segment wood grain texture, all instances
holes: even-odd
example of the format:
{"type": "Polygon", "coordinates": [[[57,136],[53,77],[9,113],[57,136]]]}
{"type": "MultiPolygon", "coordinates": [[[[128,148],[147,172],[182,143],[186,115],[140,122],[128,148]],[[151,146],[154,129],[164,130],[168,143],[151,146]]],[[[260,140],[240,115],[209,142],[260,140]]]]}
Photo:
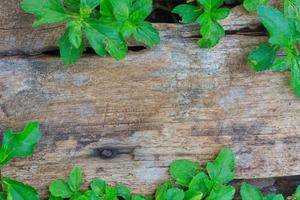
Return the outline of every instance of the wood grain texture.
{"type": "Polygon", "coordinates": [[[161,30],[162,44],[155,48],[132,53],[123,61],[117,62],[110,58],[87,56],[71,67],[66,67],[61,64],[58,58],[46,56],[20,57],[5,57],[0,59],[0,122],[2,131],[7,127],[21,128],[26,121],[35,119],[42,123],[43,138],[34,156],[28,159],[19,159],[3,169],[2,174],[33,184],[44,196],[47,192],[46,186],[53,179],[66,177],[73,166],[81,166],[88,182],[95,177],[101,177],[112,183],[126,183],[133,187],[134,192],[151,193],[160,182],[167,177],[167,168],[171,161],[184,158],[193,159],[203,163],[214,158],[222,147],[229,146],[233,148],[236,155],[237,167],[237,178],[259,178],[300,174],[300,136],[299,132],[300,108],[299,100],[289,87],[289,73],[266,72],[254,74],[246,63],[246,52],[267,38],[238,35],[227,35],[215,49],[198,49],[195,39],[182,37],[179,26],[170,25],[161,30]]]}
{"type": "MultiPolygon", "coordinates": [[[[20,8],[20,4],[21,0],[2,0],[0,3],[0,55],[11,55],[30,54],[28,55],[38,54],[44,51],[55,49],[56,43],[64,31],[64,26],[59,24],[44,25],[44,26],[37,28],[33,28],[31,24],[35,20],[32,15],[24,13],[20,8]]],[[[226,30],[230,31],[234,31],[247,28],[255,28],[260,25],[260,23],[256,15],[248,13],[244,10],[242,6],[233,7],[230,17],[222,22],[226,30]]],[[[183,27],[183,31],[187,34],[191,34],[191,32],[195,35],[199,35],[199,27],[196,25],[188,25],[183,27]]],[[[271,1],[274,6],[280,7],[282,1],[271,1]]],[[[157,28],[160,29],[161,25],[157,24],[157,28]]]]}

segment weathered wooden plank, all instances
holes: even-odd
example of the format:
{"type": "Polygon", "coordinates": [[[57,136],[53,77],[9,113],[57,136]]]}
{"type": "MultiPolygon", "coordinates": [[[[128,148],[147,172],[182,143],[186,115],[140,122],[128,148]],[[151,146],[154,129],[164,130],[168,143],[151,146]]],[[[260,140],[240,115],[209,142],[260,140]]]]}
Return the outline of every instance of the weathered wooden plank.
{"type": "MultiPolygon", "coordinates": [[[[27,14],[20,10],[19,5],[22,0],[3,0],[0,4],[0,55],[36,54],[38,54],[44,51],[54,49],[59,38],[64,30],[64,25],[53,25],[43,26],[39,28],[33,28],[31,25],[34,19],[32,15],[27,14]]],[[[222,22],[226,30],[230,31],[234,31],[247,28],[254,28],[260,25],[260,23],[256,15],[248,13],[240,6],[238,6],[234,8],[233,7],[231,16],[222,22]]],[[[196,35],[200,34],[197,25],[190,25],[184,26],[178,25],[182,30],[183,36],[196,35]]],[[[283,3],[281,1],[273,1],[272,5],[278,6],[283,3]]],[[[156,24],[156,26],[160,31],[166,25],[156,24]]]]}
{"type": "Polygon", "coordinates": [[[43,138],[35,155],[29,159],[20,159],[3,169],[2,174],[26,181],[32,184],[45,194],[46,186],[51,179],[65,177],[73,166],[82,166],[88,181],[95,177],[101,177],[111,182],[129,183],[136,192],[150,193],[166,176],[167,165],[174,159],[188,158],[197,160],[203,163],[213,158],[222,147],[231,146],[237,155],[237,178],[259,178],[300,174],[300,137],[299,133],[300,107],[299,100],[289,88],[289,74],[269,72],[254,74],[246,63],[246,55],[249,50],[267,38],[236,35],[230,35],[224,38],[215,49],[199,49],[196,45],[195,39],[181,37],[180,31],[167,27],[162,33],[162,44],[155,48],[132,53],[123,61],[117,62],[110,58],[88,57],[83,58],[74,66],[66,67],[61,64],[58,58],[46,56],[22,57],[5,57],[0,59],[0,119],[1,129],[8,127],[21,127],[25,121],[35,119],[42,122],[43,138]]]}

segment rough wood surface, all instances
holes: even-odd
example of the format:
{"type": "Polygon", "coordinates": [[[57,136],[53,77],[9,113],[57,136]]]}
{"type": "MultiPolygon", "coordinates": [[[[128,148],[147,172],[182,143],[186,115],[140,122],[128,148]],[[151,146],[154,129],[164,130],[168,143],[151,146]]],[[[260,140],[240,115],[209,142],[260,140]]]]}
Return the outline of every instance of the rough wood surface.
{"type": "MultiPolygon", "coordinates": [[[[0,55],[36,54],[38,54],[45,51],[54,49],[59,38],[62,34],[64,30],[64,26],[55,24],[47,25],[37,28],[33,28],[31,25],[34,19],[33,15],[27,14],[20,10],[20,5],[21,0],[2,0],[0,4],[0,55]]],[[[257,16],[254,14],[247,13],[242,6],[233,7],[230,17],[222,22],[226,30],[233,31],[245,28],[254,28],[260,25],[257,16]]],[[[192,31],[194,35],[199,33],[198,26],[193,25],[183,26],[183,30],[189,33],[192,31]]],[[[272,3],[275,6],[280,7],[283,1],[273,0],[272,3]]],[[[160,24],[156,27],[160,29],[160,24]]]]}
{"type": "Polygon", "coordinates": [[[167,175],[167,167],[172,160],[186,158],[197,160],[203,163],[214,158],[220,149],[225,146],[231,146],[236,153],[238,178],[259,178],[300,174],[300,136],[299,132],[300,108],[299,100],[289,88],[289,73],[264,72],[256,74],[252,72],[246,62],[246,53],[260,42],[265,41],[265,37],[257,36],[229,35],[223,39],[217,47],[209,50],[197,48],[195,39],[182,37],[181,29],[171,24],[161,31],[162,44],[155,48],[131,53],[124,61],[116,62],[110,58],[88,57],[83,58],[73,67],[64,67],[57,57],[44,56],[22,57],[4,57],[0,59],[0,122],[2,131],[7,127],[21,127],[28,120],[36,119],[42,122],[43,136],[42,141],[33,157],[29,159],[19,159],[4,169],[1,174],[25,181],[34,185],[42,194],[46,194],[46,186],[52,179],[65,177],[73,166],[81,166],[88,180],[98,176],[111,182],[126,183],[132,186],[135,192],[150,193],[167,175]]]}

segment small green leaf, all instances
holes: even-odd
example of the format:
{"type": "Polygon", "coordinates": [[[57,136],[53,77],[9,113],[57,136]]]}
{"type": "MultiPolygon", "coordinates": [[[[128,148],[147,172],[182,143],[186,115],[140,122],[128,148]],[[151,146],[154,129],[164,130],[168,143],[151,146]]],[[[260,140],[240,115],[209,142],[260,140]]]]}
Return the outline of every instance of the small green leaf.
{"type": "Polygon", "coordinates": [[[52,195],[51,194],[49,200],[62,200],[64,199],[60,197],[56,197],[52,195]]]}
{"type": "Polygon", "coordinates": [[[225,36],[225,32],[222,26],[218,23],[213,21],[209,21],[209,22],[204,23],[200,31],[201,34],[203,38],[202,38],[198,41],[198,45],[203,48],[211,48],[215,46],[219,42],[221,38],[225,36]]]}
{"type": "Polygon", "coordinates": [[[271,44],[283,46],[289,46],[293,40],[293,37],[295,33],[295,31],[291,26],[288,19],[278,10],[269,6],[259,6],[258,9],[258,14],[261,21],[270,34],[270,38],[269,40],[271,44]]]}
{"type": "Polygon", "coordinates": [[[7,199],[10,200],[40,200],[40,198],[36,190],[32,187],[28,185],[23,184],[23,183],[12,180],[6,177],[3,177],[2,179],[2,183],[3,187],[7,192],[7,199]]]}
{"type": "Polygon", "coordinates": [[[294,195],[295,200],[300,200],[300,185],[299,185],[296,190],[295,194],[294,195]]]}
{"type": "Polygon", "coordinates": [[[184,191],[180,189],[176,188],[172,188],[168,190],[165,197],[165,200],[183,200],[185,195],[184,191]]]}
{"type": "Polygon", "coordinates": [[[194,176],[189,185],[189,190],[194,190],[199,191],[205,196],[210,192],[213,186],[213,181],[209,180],[209,178],[204,172],[200,172],[195,176],[194,176]]]}
{"type": "Polygon", "coordinates": [[[117,192],[115,188],[111,186],[107,185],[106,188],[105,195],[106,193],[106,199],[111,200],[115,200],[119,199],[117,197],[117,192]]]}
{"type": "Polygon", "coordinates": [[[195,190],[189,190],[185,192],[184,200],[201,200],[203,197],[204,196],[202,192],[195,190]]]}
{"type": "Polygon", "coordinates": [[[50,184],[49,188],[51,195],[56,196],[54,197],[69,198],[71,197],[73,193],[66,182],[63,180],[59,179],[54,181],[50,184]]]}
{"type": "Polygon", "coordinates": [[[96,195],[100,197],[103,197],[105,195],[106,191],[107,183],[105,181],[98,179],[94,179],[92,183],[91,184],[91,188],[93,192],[95,192],[96,195]]]}
{"type": "Polygon", "coordinates": [[[7,194],[3,192],[0,192],[0,200],[7,200],[7,194]]]}
{"type": "Polygon", "coordinates": [[[276,71],[285,71],[289,69],[290,67],[290,65],[288,57],[284,57],[284,58],[277,59],[271,66],[271,70],[276,71]]]}
{"type": "Polygon", "coordinates": [[[75,192],[79,191],[79,189],[83,181],[83,176],[80,168],[77,167],[73,168],[69,177],[68,178],[68,185],[72,192],[77,193],[75,192]]]}
{"type": "Polygon", "coordinates": [[[200,168],[200,167],[199,163],[188,160],[177,160],[173,162],[172,162],[170,166],[170,173],[173,179],[175,179],[176,183],[184,186],[188,186],[193,177],[196,175],[200,168]]]}
{"type": "Polygon", "coordinates": [[[66,31],[63,36],[62,36],[58,42],[58,46],[60,50],[61,59],[64,64],[72,64],[76,62],[81,56],[83,52],[85,49],[85,45],[83,41],[82,42],[79,48],[74,47],[70,41],[69,38],[69,31],[66,31]]]}
{"type": "Polygon", "coordinates": [[[200,3],[204,6],[205,10],[210,11],[214,9],[216,9],[223,5],[224,1],[225,0],[200,0],[200,3]]]}
{"type": "Polygon", "coordinates": [[[169,181],[162,183],[157,189],[155,195],[155,200],[165,200],[167,192],[171,187],[172,189],[172,185],[170,181],[169,181]]]}
{"type": "Polygon", "coordinates": [[[290,82],[291,88],[295,91],[296,95],[300,97],[300,60],[299,58],[297,59],[291,59],[291,78],[290,82]]]}
{"type": "Polygon", "coordinates": [[[268,4],[269,0],[244,0],[243,4],[246,10],[250,12],[256,12],[256,11],[258,7],[259,6],[268,4]]]}
{"type": "Polygon", "coordinates": [[[234,155],[232,150],[228,148],[226,148],[221,151],[213,163],[210,163],[210,161],[207,165],[207,170],[209,175],[212,180],[217,181],[221,183],[227,183],[234,179],[235,175],[234,171],[235,165],[234,155]]]}
{"type": "Polygon", "coordinates": [[[158,31],[153,27],[151,23],[145,22],[138,27],[137,27],[133,34],[135,39],[136,40],[145,44],[150,47],[152,47],[160,43],[160,39],[158,31]]]}
{"type": "Polygon", "coordinates": [[[95,8],[99,5],[99,0],[80,0],[80,4],[83,5],[84,5],[88,6],[91,10],[95,8]]]}
{"type": "Polygon", "coordinates": [[[69,40],[74,47],[76,48],[80,48],[81,45],[83,40],[83,36],[81,28],[82,28],[81,24],[79,22],[73,21],[67,24],[67,27],[69,31],[68,37],[69,35],[69,40]]]}
{"type": "Polygon", "coordinates": [[[240,192],[242,199],[243,200],[263,200],[263,194],[256,188],[251,185],[246,183],[242,183],[241,189],[240,192]]]}
{"type": "MultiPolygon", "coordinates": [[[[232,186],[216,185],[215,185],[209,196],[205,199],[208,200],[232,200],[234,197],[235,192],[235,188],[232,186]]],[[[253,198],[252,200],[254,200],[253,198]]]]}
{"type": "Polygon", "coordinates": [[[224,19],[228,17],[230,13],[230,9],[228,8],[222,8],[214,10],[211,14],[212,19],[216,20],[220,20],[224,19]]]}
{"type": "Polygon", "coordinates": [[[251,66],[253,70],[258,71],[262,71],[270,69],[277,55],[277,53],[279,49],[277,46],[269,44],[270,43],[266,43],[262,44],[251,51],[248,57],[248,62],[251,66]]]}
{"type": "Polygon", "coordinates": [[[267,195],[265,198],[264,196],[264,200],[285,200],[283,196],[280,194],[276,195],[267,195]]]}
{"type": "Polygon", "coordinates": [[[199,7],[187,4],[182,4],[177,6],[171,11],[174,13],[179,15],[182,19],[181,23],[191,23],[196,21],[196,20],[202,13],[203,12],[199,7]]]}
{"type": "Polygon", "coordinates": [[[6,130],[4,134],[2,146],[0,150],[0,156],[1,160],[0,166],[3,166],[9,162],[13,159],[19,157],[27,157],[32,155],[35,148],[38,143],[39,143],[41,136],[40,130],[38,122],[30,122],[25,125],[23,131],[15,133],[10,129],[6,130]]]}
{"type": "Polygon", "coordinates": [[[130,191],[126,186],[122,185],[117,185],[116,187],[115,185],[116,195],[118,197],[120,197],[124,199],[125,200],[130,200],[130,195],[131,197],[130,191]]]}
{"type": "Polygon", "coordinates": [[[146,198],[144,196],[140,195],[132,195],[132,199],[130,200],[146,200],[146,198]]]}
{"type": "Polygon", "coordinates": [[[130,16],[129,18],[131,19],[135,19],[133,21],[135,24],[142,23],[151,13],[153,9],[152,2],[152,0],[135,0],[132,6],[130,16]]]}

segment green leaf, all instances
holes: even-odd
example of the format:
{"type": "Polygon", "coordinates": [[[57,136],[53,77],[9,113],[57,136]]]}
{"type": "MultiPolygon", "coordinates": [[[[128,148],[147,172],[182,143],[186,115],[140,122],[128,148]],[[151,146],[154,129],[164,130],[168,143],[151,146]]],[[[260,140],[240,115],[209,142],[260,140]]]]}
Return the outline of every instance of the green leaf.
{"type": "Polygon", "coordinates": [[[300,200],[300,185],[299,185],[296,190],[295,194],[294,195],[295,200],[300,200]]]}
{"type": "Polygon", "coordinates": [[[258,14],[261,21],[268,31],[270,35],[270,39],[269,40],[271,44],[283,46],[288,46],[292,43],[295,30],[293,30],[289,22],[288,18],[287,18],[278,10],[269,6],[259,6],[258,9],[258,14]]]}
{"type": "Polygon", "coordinates": [[[67,24],[67,27],[69,31],[68,37],[69,35],[69,40],[74,47],[76,48],[80,48],[81,44],[82,44],[83,38],[82,29],[81,31],[82,26],[80,22],[73,21],[67,24]]]}
{"type": "Polygon", "coordinates": [[[256,12],[256,11],[258,7],[259,6],[268,4],[269,0],[244,0],[243,5],[247,11],[252,12],[256,12]]]}
{"type": "Polygon", "coordinates": [[[150,47],[152,47],[160,43],[160,39],[158,31],[153,27],[151,23],[147,22],[145,22],[138,27],[137,27],[133,34],[135,39],[136,40],[145,44],[150,47]]]}
{"type": "Polygon", "coordinates": [[[96,8],[99,4],[99,0],[80,0],[80,4],[83,5],[84,5],[88,6],[91,10],[96,8]]]}
{"type": "Polygon", "coordinates": [[[130,195],[131,197],[130,191],[126,186],[122,185],[117,185],[116,187],[115,185],[116,195],[117,197],[121,197],[125,200],[130,200],[130,195]]]}
{"type": "Polygon", "coordinates": [[[193,177],[189,185],[189,190],[194,190],[199,191],[205,196],[210,192],[213,186],[213,181],[209,180],[209,178],[204,172],[200,172],[195,176],[193,177]]]}
{"type": "Polygon", "coordinates": [[[276,195],[269,195],[265,197],[264,196],[264,200],[284,200],[284,197],[280,194],[276,195]]]}
{"type": "Polygon", "coordinates": [[[196,175],[200,168],[200,167],[199,163],[188,160],[177,160],[173,162],[172,162],[170,166],[170,173],[172,178],[175,179],[176,183],[184,186],[188,186],[193,177],[196,175]]]}
{"type": "Polygon", "coordinates": [[[75,193],[75,192],[79,191],[79,189],[83,181],[83,176],[80,168],[76,167],[74,168],[73,168],[69,177],[68,178],[68,185],[71,190],[71,191],[75,193]]]}
{"type": "Polygon", "coordinates": [[[95,192],[96,195],[100,197],[104,196],[106,192],[107,183],[105,181],[98,179],[94,179],[92,183],[91,184],[91,188],[93,192],[95,192]]]}
{"type": "Polygon", "coordinates": [[[243,200],[263,200],[263,194],[256,188],[251,185],[246,183],[242,183],[241,190],[240,188],[240,192],[242,199],[243,200]]]}
{"type": "Polygon", "coordinates": [[[60,197],[56,197],[52,195],[51,194],[49,200],[62,200],[64,199],[60,197]]]}
{"type": "Polygon", "coordinates": [[[178,14],[182,19],[181,23],[190,23],[195,22],[197,18],[201,15],[203,11],[202,10],[201,11],[199,7],[187,4],[183,4],[176,6],[172,11],[172,13],[178,14]]]}
{"type": "Polygon", "coordinates": [[[135,0],[132,6],[130,16],[129,18],[131,19],[135,19],[133,21],[135,24],[140,23],[142,23],[151,13],[153,8],[152,4],[152,0],[135,0]]]}
{"type": "Polygon", "coordinates": [[[130,200],[146,200],[146,198],[144,196],[140,195],[132,195],[132,199],[130,200]]]}
{"type": "Polygon", "coordinates": [[[222,8],[214,10],[211,14],[212,19],[216,20],[220,20],[224,19],[228,17],[230,13],[230,9],[228,8],[222,8]]]}
{"type": "Polygon", "coordinates": [[[203,197],[204,196],[202,192],[195,190],[189,190],[185,192],[184,200],[201,200],[203,197]]]}
{"type": "Polygon", "coordinates": [[[28,185],[23,184],[23,183],[12,180],[6,177],[3,177],[2,179],[2,183],[3,187],[7,192],[7,199],[10,200],[40,200],[40,198],[36,190],[32,187],[28,185]]]}
{"type": "Polygon", "coordinates": [[[224,148],[219,154],[213,163],[210,163],[210,161],[207,165],[207,170],[209,175],[212,180],[217,181],[221,183],[227,183],[234,179],[235,175],[234,173],[235,163],[233,151],[229,148],[224,148]]]}
{"type": "Polygon", "coordinates": [[[122,59],[126,56],[127,52],[127,47],[121,35],[116,31],[112,28],[108,26],[101,23],[101,21],[94,20],[90,20],[86,22],[88,22],[88,26],[85,27],[85,32],[88,40],[92,47],[98,55],[103,56],[107,55],[108,51],[114,58],[118,60],[122,59]]]}
{"type": "Polygon", "coordinates": [[[61,59],[64,64],[72,64],[76,62],[81,56],[83,52],[85,49],[85,45],[83,41],[82,42],[79,48],[74,47],[70,41],[69,38],[69,30],[64,33],[64,34],[60,39],[57,44],[60,50],[61,59]]]}
{"type": "Polygon", "coordinates": [[[210,48],[215,46],[219,42],[221,38],[225,36],[225,32],[222,26],[218,23],[213,21],[209,21],[204,24],[201,29],[200,32],[203,38],[202,38],[198,41],[198,45],[203,48],[210,48]]]}
{"type": "Polygon", "coordinates": [[[25,125],[23,131],[15,133],[10,129],[6,130],[4,134],[2,146],[0,150],[0,156],[1,160],[0,166],[3,166],[9,162],[13,159],[19,157],[27,157],[32,155],[35,148],[38,143],[39,143],[41,136],[40,130],[38,122],[30,122],[25,125]]]}
{"type": "Polygon", "coordinates": [[[295,91],[296,95],[300,97],[300,60],[299,58],[297,59],[291,59],[291,78],[290,82],[291,88],[295,91]]]}
{"type": "Polygon", "coordinates": [[[269,44],[270,43],[266,43],[262,44],[251,51],[248,57],[248,62],[251,66],[253,70],[258,71],[262,71],[270,69],[277,55],[278,50],[279,50],[278,46],[269,44]]]}
{"type": "Polygon", "coordinates": [[[79,10],[80,6],[80,0],[64,0],[63,3],[66,8],[72,11],[76,11],[75,12],[79,10]]]}
{"type": "Polygon", "coordinates": [[[165,200],[183,200],[185,195],[184,191],[180,189],[176,188],[172,188],[168,190],[166,194],[165,200]]]}
{"type": "Polygon", "coordinates": [[[118,200],[117,196],[117,192],[115,188],[111,186],[107,185],[106,188],[106,192],[105,190],[106,195],[106,199],[109,200],[118,200]]]}
{"type": "Polygon", "coordinates": [[[7,200],[7,194],[3,192],[0,192],[0,200],[7,200]]]}
{"type": "Polygon", "coordinates": [[[108,17],[116,19],[118,21],[124,22],[125,21],[128,19],[130,13],[130,9],[132,5],[132,4],[131,0],[100,0],[100,5],[101,9],[100,10],[100,14],[105,17],[108,17]]]}
{"type": "Polygon", "coordinates": [[[204,6],[205,10],[212,10],[218,8],[223,5],[224,1],[225,0],[200,0],[200,3],[204,6]]]}
{"type": "Polygon", "coordinates": [[[49,188],[51,195],[56,196],[54,197],[69,198],[71,197],[73,193],[66,182],[64,180],[58,179],[59,180],[55,180],[50,184],[49,188]]]}
{"type": "Polygon", "coordinates": [[[39,26],[43,24],[50,23],[63,22],[69,20],[69,16],[65,13],[64,8],[60,1],[58,0],[23,0],[21,3],[21,8],[27,12],[32,14],[36,16],[38,20],[34,22],[33,26],[39,26]]]}
{"type": "Polygon", "coordinates": [[[163,183],[157,188],[155,195],[155,200],[165,200],[167,192],[171,187],[172,189],[172,185],[170,181],[167,181],[163,183]]]}
{"type": "Polygon", "coordinates": [[[285,71],[289,69],[290,67],[290,65],[288,57],[284,57],[284,58],[277,59],[271,66],[271,70],[276,71],[285,71]]]}
{"type": "MultiPolygon", "coordinates": [[[[232,186],[215,185],[213,189],[210,194],[206,199],[207,200],[232,200],[234,197],[235,192],[235,188],[232,186]]],[[[252,200],[254,200],[253,198],[252,200]]]]}

